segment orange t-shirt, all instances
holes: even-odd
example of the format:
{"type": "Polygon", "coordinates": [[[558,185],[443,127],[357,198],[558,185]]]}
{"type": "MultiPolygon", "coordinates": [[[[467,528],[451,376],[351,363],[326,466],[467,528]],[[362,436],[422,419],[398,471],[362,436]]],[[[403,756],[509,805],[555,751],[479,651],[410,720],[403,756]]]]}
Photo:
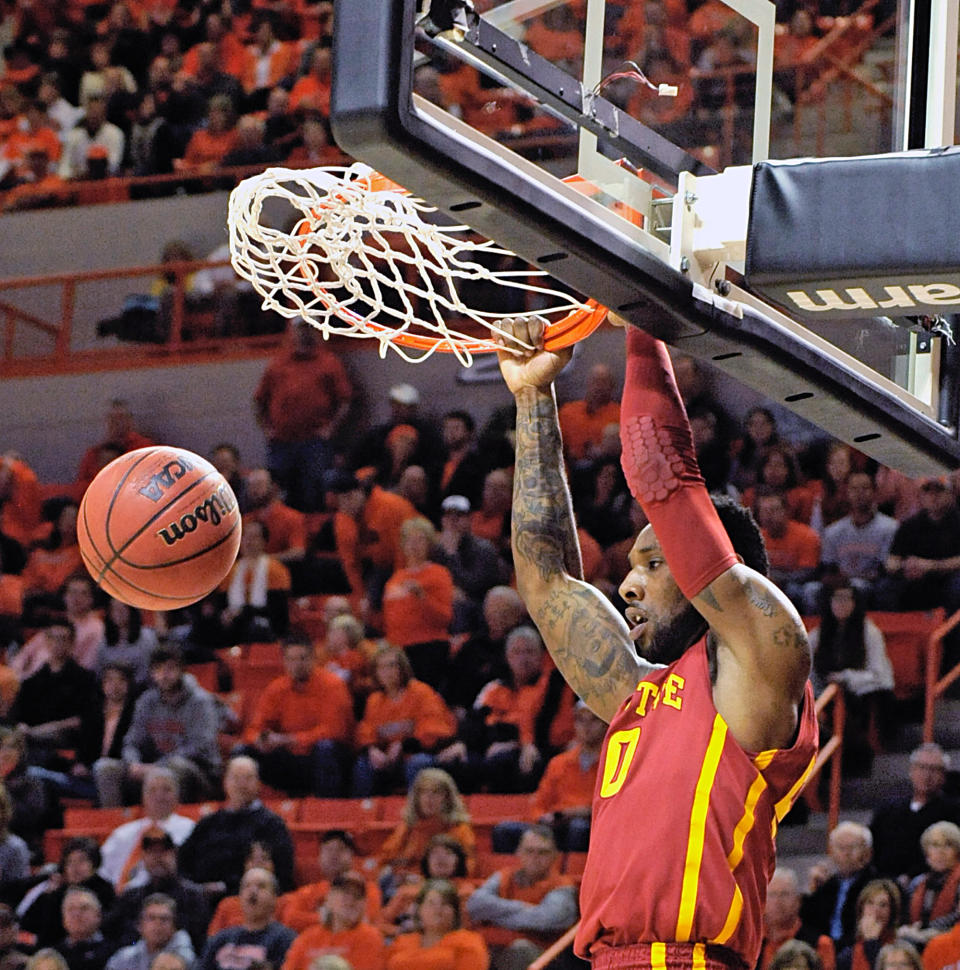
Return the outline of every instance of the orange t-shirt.
{"type": "Polygon", "coordinates": [[[37,475],[25,463],[15,459],[0,459],[0,465],[6,465],[10,471],[10,483],[5,500],[0,498],[0,532],[26,547],[30,544],[34,534],[41,524],[42,503],[37,475]]]}
{"type": "Polygon", "coordinates": [[[248,511],[244,514],[243,520],[259,522],[266,526],[269,534],[266,551],[272,555],[293,551],[306,551],[306,520],[304,514],[286,505],[278,500],[273,500],[265,507],[248,511]]]}
{"type": "Polygon", "coordinates": [[[780,537],[773,537],[766,530],[762,530],[771,570],[789,570],[812,569],[819,563],[821,543],[819,535],[813,528],[792,520],[788,520],[785,533],[780,537]]]}
{"type": "Polygon", "coordinates": [[[354,723],[352,698],[346,684],[333,673],[321,668],[315,670],[306,684],[297,686],[286,674],[271,682],[260,696],[243,736],[246,743],[251,744],[266,730],[293,735],[292,753],[306,755],[318,740],[329,739],[349,744],[352,739],[354,723]]]}
{"type": "Polygon", "coordinates": [[[68,578],[78,573],[84,574],[84,568],[78,545],[74,543],[51,550],[36,547],[31,553],[21,576],[25,590],[31,592],[56,593],[68,578]]]}
{"type": "Polygon", "coordinates": [[[386,639],[394,646],[405,647],[414,644],[446,639],[453,614],[454,583],[450,571],[440,564],[428,562],[419,567],[398,569],[385,584],[383,599],[383,620],[386,639]],[[410,583],[416,583],[423,592],[417,593],[410,589],[410,583]]]}
{"type": "Polygon", "coordinates": [[[24,582],[22,576],[3,574],[0,577],[0,615],[11,616],[18,616],[22,613],[23,605],[24,582]]]}
{"type": "Polygon", "coordinates": [[[331,89],[329,81],[321,82],[311,73],[300,78],[294,85],[290,92],[289,105],[291,111],[298,109],[302,105],[319,110],[324,117],[329,117],[331,89]]]}
{"type": "Polygon", "coordinates": [[[620,420],[620,404],[612,400],[591,414],[588,410],[584,400],[574,400],[561,405],[558,413],[563,443],[564,451],[569,459],[578,460],[587,457],[589,445],[599,445],[602,441],[604,429],[610,424],[618,424],[620,420]]]}
{"type": "MultiPolygon", "coordinates": [[[[283,924],[300,933],[310,927],[318,924],[320,919],[318,910],[326,898],[330,887],[329,880],[320,880],[297,889],[285,895],[278,900],[277,918],[283,924]]],[[[381,892],[377,884],[370,880],[365,880],[366,888],[366,918],[373,923],[378,917],[382,902],[381,892]]]]}
{"type": "Polygon", "coordinates": [[[469,822],[450,823],[440,818],[422,818],[412,825],[404,821],[400,822],[380,848],[379,857],[382,864],[391,866],[396,870],[402,872],[419,872],[421,861],[432,838],[441,834],[454,838],[463,848],[466,855],[468,870],[472,872],[476,846],[476,838],[472,827],[469,822]]]}
{"type": "Polygon", "coordinates": [[[438,692],[423,682],[412,678],[398,697],[389,697],[382,691],[376,691],[368,698],[363,719],[358,726],[356,736],[358,746],[362,747],[377,744],[386,743],[380,732],[380,728],[410,722],[410,730],[393,736],[389,740],[401,737],[415,737],[425,749],[431,749],[440,741],[454,736],[457,729],[456,719],[438,692]]]}
{"type": "Polygon", "coordinates": [[[481,935],[471,930],[457,929],[447,934],[433,946],[424,946],[420,933],[402,934],[390,945],[387,955],[386,970],[486,970],[489,966],[489,955],[486,944],[481,935]]]}
{"type": "Polygon", "coordinates": [[[581,762],[582,748],[578,745],[557,755],[549,761],[541,781],[531,799],[531,819],[536,820],[547,814],[592,805],[598,762],[598,755],[585,769],[581,762]]]}
{"type": "Polygon", "coordinates": [[[224,156],[237,147],[238,141],[238,135],[235,129],[217,133],[210,132],[206,129],[199,129],[190,137],[183,159],[184,166],[190,168],[197,168],[205,166],[214,167],[219,163],[224,156]]]}
{"type": "Polygon", "coordinates": [[[378,970],[384,966],[385,946],[382,934],[373,926],[368,923],[361,923],[354,928],[335,932],[320,924],[307,928],[295,939],[287,951],[282,970],[308,970],[315,959],[326,954],[335,954],[344,957],[351,967],[366,970],[378,970]]]}

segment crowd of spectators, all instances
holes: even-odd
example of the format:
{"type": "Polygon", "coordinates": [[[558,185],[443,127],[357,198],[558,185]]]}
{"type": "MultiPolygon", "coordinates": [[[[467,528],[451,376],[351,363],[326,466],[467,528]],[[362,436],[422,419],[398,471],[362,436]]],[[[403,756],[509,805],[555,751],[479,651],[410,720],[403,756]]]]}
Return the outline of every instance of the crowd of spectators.
{"type": "MultiPolygon", "coordinates": [[[[575,919],[553,861],[584,850],[604,724],[583,707],[555,669],[512,584],[509,530],[513,448],[499,412],[480,428],[467,405],[435,415],[410,383],[388,388],[389,420],[362,433],[349,418],[358,390],[337,355],[295,323],[286,346],[266,365],[252,404],[267,445],[265,466],[246,469],[238,446],[224,441],[210,455],[235,488],[245,520],[239,559],[218,589],[192,607],[167,614],[146,614],[102,595],[84,573],[76,551],[76,501],[93,474],[119,453],[150,443],[121,399],[109,403],[103,439],[89,444],[71,484],[46,501],[26,456],[6,454],[0,462],[1,583],[5,661],[0,667],[3,716],[0,762],[9,808],[0,889],[37,945],[58,947],[72,969],[82,950],[94,970],[106,959],[105,941],[152,952],[146,917],[170,930],[164,949],[217,966],[215,952],[249,938],[274,957],[310,926],[318,938],[299,945],[298,965],[344,933],[370,942],[413,927],[432,940],[478,925],[483,941],[456,939],[510,965],[575,919]],[[296,886],[287,825],[258,798],[262,783],[281,798],[409,795],[408,811],[360,882],[337,870],[334,850],[353,856],[350,833],[323,843],[321,865],[334,898],[296,886]],[[44,833],[76,799],[99,807],[141,805],[141,817],[120,827],[103,843],[72,844],[54,874],[41,869],[44,833]],[[494,851],[516,852],[523,877],[505,869],[478,889],[476,843],[462,796],[480,793],[528,795],[528,816],[502,820],[491,835],[494,851]],[[196,824],[176,806],[205,799],[223,804],[196,824]],[[272,657],[265,681],[236,659],[254,650],[272,657]],[[450,913],[443,932],[426,930],[424,901],[450,913]],[[545,919],[539,930],[523,922],[521,900],[545,919]],[[484,933],[488,912],[505,917],[497,932],[484,933]],[[219,915],[210,944],[204,922],[216,907],[219,915]],[[543,898],[531,899],[525,880],[543,888],[543,898]],[[425,487],[406,488],[412,468],[425,487]],[[322,930],[309,921],[320,903],[322,930]],[[507,891],[510,907],[492,901],[507,891]]],[[[765,533],[773,572],[813,627],[815,688],[838,683],[848,700],[847,771],[869,771],[874,716],[895,727],[894,672],[872,612],[960,607],[960,508],[952,477],[908,480],[833,439],[793,436],[770,410],[757,406],[737,421],[702,367],[678,356],[677,373],[711,487],[751,505],[765,533]]],[[[627,549],[642,520],[619,470],[618,379],[599,363],[587,374],[582,399],[563,400],[559,411],[587,576],[616,603],[627,549]]],[[[930,824],[960,819],[960,809],[943,792],[947,764],[937,749],[916,754],[911,802],[877,814],[877,872],[896,883],[897,905],[916,932],[898,942],[921,947],[947,924],[940,896],[960,878],[960,832],[956,860],[923,861],[947,837],[930,824]]],[[[837,967],[857,928],[819,930],[833,940],[837,967]]],[[[866,882],[843,890],[850,908],[866,882]]]]}
{"type": "MultiPolygon", "coordinates": [[[[30,0],[4,0],[0,12],[0,203],[6,211],[84,200],[144,197],[173,191],[173,182],[137,185],[125,195],[103,181],[115,176],[176,176],[193,191],[230,184],[200,177],[218,170],[285,162],[295,165],[343,164],[345,157],[332,141],[329,125],[332,19],[332,0],[207,0],[203,2],[114,0],[38,4],[30,0]]],[[[657,83],[679,85],[678,98],[657,98],[635,81],[614,81],[604,92],[639,119],[671,133],[671,127],[686,127],[683,144],[706,145],[717,138],[718,109],[725,105],[750,110],[756,55],[752,26],[721,2],[651,4],[641,0],[607,3],[605,70],[612,72],[627,59],[636,63],[657,83]],[[741,79],[730,89],[729,73],[741,79]]],[[[467,64],[437,52],[418,72],[418,90],[488,134],[522,140],[571,130],[511,88],[502,87],[467,64]]],[[[856,42],[869,33],[878,11],[857,15],[853,0],[821,0],[813,5],[794,0],[778,1],[777,80],[786,99],[797,97],[797,66],[809,65],[838,22],[856,26],[856,42]]],[[[524,41],[536,52],[578,76],[584,57],[585,4],[578,0],[534,16],[525,24],[524,41]]],[[[839,42],[822,46],[834,63],[848,55],[839,42]]]]}

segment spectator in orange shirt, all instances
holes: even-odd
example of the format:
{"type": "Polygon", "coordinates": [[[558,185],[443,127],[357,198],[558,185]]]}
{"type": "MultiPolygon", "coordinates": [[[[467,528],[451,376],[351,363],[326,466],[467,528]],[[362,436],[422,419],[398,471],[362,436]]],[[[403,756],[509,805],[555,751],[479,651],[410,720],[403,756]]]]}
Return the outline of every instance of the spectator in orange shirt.
{"type": "Polygon", "coordinates": [[[286,633],[289,622],[289,597],[291,585],[290,573],[284,564],[267,552],[269,533],[266,525],[260,521],[250,521],[243,524],[239,556],[218,588],[219,619],[225,643],[267,642],[278,638],[286,633]]]}
{"type": "Polygon", "coordinates": [[[0,533],[19,544],[24,550],[28,548],[41,524],[41,513],[42,505],[38,480],[36,474],[24,461],[12,454],[0,455],[0,533]]]}
{"type": "Polygon", "coordinates": [[[498,468],[489,472],[484,479],[480,507],[471,512],[471,532],[476,536],[492,542],[504,558],[512,565],[512,555],[510,551],[510,531],[513,481],[511,471],[504,468],[498,468]]]}
{"type": "Polygon", "coordinates": [[[805,583],[813,578],[820,559],[821,544],[819,535],[813,528],[790,518],[786,496],[783,492],[764,486],[758,486],[753,511],[764,537],[769,561],[769,575],[801,610],[804,604],[803,588],[805,583]]]}
{"type": "Polygon", "coordinates": [[[392,574],[384,587],[383,614],[385,637],[392,645],[405,650],[415,677],[441,692],[450,650],[449,628],[453,615],[453,578],[447,567],[428,560],[437,538],[433,525],[425,518],[414,518],[404,522],[401,528],[401,544],[405,565],[392,574]]]}
{"type": "MultiPolygon", "coordinates": [[[[333,880],[347,873],[356,873],[356,845],[352,835],[344,829],[330,829],[323,833],[320,839],[319,856],[319,879],[284,895],[278,902],[278,920],[299,933],[320,922],[323,905],[333,880]]],[[[381,892],[375,881],[365,878],[366,915],[371,922],[377,919],[381,905],[381,892]]]]}
{"type": "MultiPolygon", "coordinates": [[[[788,506],[788,513],[790,518],[809,525],[815,498],[815,490],[802,483],[799,465],[794,449],[785,442],[772,445],[768,448],[759,468],[757,486],[765,485],[785,493],[788,506]]],[[[742,497],[743,504],[752,507],[756,492],[756,487],[752,486],[744,491],[742,497]]]]}
{"type": "Polygon", "coordinates": [[[405,652],[387,644],[378,650],[374,660],[374,678],[379,688],[367,700],[364,716],[357,729],[356,740],[362,751],[354,765],[353,780],[353,797],[369,797],[375,793],[386,794],[401,786],[406,791],[420,770],[433,764],[434,754],[455,736],[457,727],[455,718],[440,695],[426,684],[414,678],[405,652]]]}
{"type": "Polygon", "coordinates": [[[378,925],[385,937],[392,938],[398,934],[415,930],[417,898],[426,881],[437,879],[448,880],[457,888],[462,910],[470,894],[481,882],[468,875],[466,850],[456,838],[446,834],[439,834],[431,838],[420,861],[420,873],[416,875],[412,873],[408,874],[379,913],[378,925]]]}
{"type": "Polygon", "coordinates": [[[281,501],[278,490],[269,471],[263,468],[256,468],[247,473],[245,483],[247,510],[243,517],[244,529],[252,522],[260,522],[267,527],[267,552],[280,562],[289,566],[303,560],[306,547],[306,522],[304,514],[281,501]]]}
{"type": "Polygon", "coordinates": [[[351,966],[365,970],[382,970],[385,950],[383,937],[378,929],[365,920],[366,884],[361,875],[348,872],[336,877],[332,882],[324,904],[323,914],[319,923],[304,930],[291,945],[282,966],[282,970],[308,970],[316,958],[328,953],[336,953],[345,957],[351,966]]]}
{"type": "Polygon", "coordinates": [[[244,746],[240,753],[251,755],[258,763],[265,783],[294,795],[311,794],[323,797],[341,797],[344,793],[344,768],[349,754],[354,729],[352,697],[344,682],[332,672],[317,667],[314,649],[307,639],[295,638],[283,644],[284,675],[271,682],[259,699],[243,736],[244,746]]]}
{"type": "Polygon", "coordinates": [[[400,533],[403,522],[420,516],[417,510],[407,499],[376,486],[369,477],[362,482],[353,474],[334,468],[327,477],[327,485],[335,510],[333,525],[335,549],[341,561],[357,607],[379,611],[382,604],[383,588],[390,575],[402,565],[400,533]]]}
{"type": "Polygon", "coordinates": [[[476,844],[476,839],[467,809],[453,779],[447,772],[437,768],[425,768],[419,772],[410,787],[401,820],[380,848],[380,860],[384,867],[381,874],[381,884],[395,890],[407,875],[416,875],[432,838],[438,835],[446,835],[458,842],[465,852],[467,872],[472,870],[476,844]]]}
{"type": "MultiPolygon", "coordinates": [[[[208,938],[227,928],[243,925],[244,919],[240,895],[227,895],[220,900],[206,929],[206,934],[208,938]]],[[[275,874],[276,870],[272,847],[266,841],[256,840],[251,842],[244,864],[244,872],[254,868],[262,869],[275,874]]],[[[280,901],[286,897],[280,896],[277,904],[279,912],[280,901]]]]}
{"type": "Polygon", "coordinates": [[[332,618],[327,627],[327,634],[323,647],[324,668],[342,680],[353,698],[354,708],[361,714],[367,697],[373,688],[371,661],[376,649],[374,642],[365,637],[363,624],[349,612],[332,618]]]}
{"type": "Polygon", "coordinates": [[[25,122],[23,127],[13,132],[2,144],[0,151],[0,160],[13,166],[19,179],[26,175],[27,153],[29,149],[41,147],[46,149],[47,158],[53,163],[59,160],[62,148],[54,123],[48,117],[45,103],[37,98],[26,102],[23,117],[25,122]]]}
{"type": "Polygon", "coordinates": [[[459,894],[456,886],[445,880],[429,880],[422,886],[417,902],[415,921],[418,929],[414,932],[401,935],[391,945],[387,954],[386,970],[480,970],[486,970],[490,964],[487,947],[481,935],[471,930],[461,928],[461,911],[459,894]]]}
{"type": "Polygon", "coordinates": [[[225,95],[214,95],[208,103],[205,127],[197,129],[190,138],[183,157],[174,160],[174,168],[178,171],[197,171],[210,172],[216,169],[225,155],[237,147],[236,115],[229,97],[225,95]]]}
{"type": "Polygon", "coordinates": [[[542,710],[551,674],[545,666],[542,640],[534,626],[524,625],[513,629],[506,638],[505,655],[509,676],[488,683],[479,693],[474,704],[475,717],[483,722],[482,736],[483,772],[487,790],[494,792],[533,792],[545,767],[545,755],[536,742],[536,722],[542,710]]]}
{"type": "MultiPolygon", "coordinates": [[[[560,851],[586,852],[588,846],[592,803],[599,757],[606,730],[606,723],[592,713],[582,701],[578,701],[574,715],[575,744],[550,760],[536,792],[531,796],[531,817],[534,822],[550,825],[554,830],[560,851]]],[[[514,852],[521,836],[529,824],[519,821],[505,821],[496,825],[492,835],[494,851],[500,853],[514,852]]]]}
{"type": "MultiPolygon", "coordinates": [[[[204,24],[204,41],[217,47],[219,54],[218,60],[222,70],[238,79],[242,77],[247,69],[249,55],[238,35],[232,31],[229,19],[218,13],[207,14],[204,24]]],[[[197,73],[197,44],[184,54],[182,69],[183,73],[191,77],[197,73]]]]}
{"type": "Polygon", "coordinates": [[[290,110],[311,109],[319,112],[324,118],[328,118],[330,113],[331,63],[332,49],[329,44],[322,42],[316,46],[311,54],[309,72],[298,79],[290,92],[290,110]]]}
{"type": "Polygon", "coordinates": [[[23,180],[3,195],[2,201],[3,211],[15,211],[59,205],[67,201],[71,192],[66,181],[51,167],[52,156],[48,147],[42,144],[32,143],[24,147],[22,171],[23,180]]]}
{"type": "Polygon", "coordinates": [[[28,622],[35,623],[40,612],[58,607],[60,591],[68,579],[75,575],[86,575],[77,540],[77,527],[78,505],[72,501],[66,500],[57,515],[50,536],[30,552],[22,576],[25,597],[24,612],[28,622]]]}
{"type": "Polygon", "coordinates": [[[607,365],[599,363],[593,366],[588,375],[585,393],[582,399],[570,401],[562,405],[559,410],[559,418],[565,454],[568,460],[575,461],[593,457],[601,447],[604,436],[604,429],[611,424],[620,424],[620,404],[614,398],[616,383],[613,373],[607,365]]]}
{"type": "Polygon", "coordinates": [[[153,445],[154,441],[137,431],[134,427],[133,416],[126,401],[119,398],[111,400],[106,415],[106,439],[86,449],[79,466],[77,476],[78,499],[103,466],[101,451],[105,446],[111,446],[117,454],[123,454],[133,450],[153,445]]]}
{"type": "Polygon", "coordinates": [[[334,459],[334,441],[349,413],[354,393],[353,385],[340,359],[332,352],[322,347],[318,330],[301,320],[292,324],[289,330],[289,345],[266,368],[254,394],[257,420],[265,435],[267,446],[267,466],[279,485],[285,490],[287,500],[293,507],[305,512],[323,511],[323,476],[332,467],[334,459]]]}

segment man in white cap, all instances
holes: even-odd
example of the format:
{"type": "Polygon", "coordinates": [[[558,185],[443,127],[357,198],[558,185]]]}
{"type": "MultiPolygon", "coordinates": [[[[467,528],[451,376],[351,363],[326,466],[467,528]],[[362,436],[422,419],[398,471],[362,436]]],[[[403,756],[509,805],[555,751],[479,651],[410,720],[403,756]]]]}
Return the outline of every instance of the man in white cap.
{"type": "Polygon", "coordinates": [[[436,485],[442,461],[442,445],[438,423],[432,418],[424,417],[420,410],[421,395],[417,388],[407,383],[392,385],[388,393],[390,412],[389,420],[370,429],[363,437],[353,453],[353,468],[369,466],[379,469],[390,467],[390,455],[387,446],[387,437],[393,429],[405,425],[417,431],[417,445],[407,464],[423,466],[432,483],[436,485]]]}
{"type": "Polygon", "coordinates": [[[482,601],[488,590],[509,580],[508,570],[493,544],[472,534],[470,521],[471,503],[464,495],[448,495],[441,504],[441,530],[439,534],[439,545],[444,553],[443,563],[452,573],[455,585],[454,598],[454,617],[451,627],[451,633],[475,633],[482,627],[482,601]]]}

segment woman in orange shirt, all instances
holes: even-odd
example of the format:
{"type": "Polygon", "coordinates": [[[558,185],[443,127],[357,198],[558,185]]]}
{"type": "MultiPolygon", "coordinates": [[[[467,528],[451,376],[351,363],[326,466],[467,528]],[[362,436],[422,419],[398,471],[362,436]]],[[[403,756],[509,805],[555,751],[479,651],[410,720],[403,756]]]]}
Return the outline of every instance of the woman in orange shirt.
{"type": "Polygon", "coordinates": [[[77,542],[77,526],[78,506],[71,501],[64,503],[55,521],[48,539],[32,550],[22,573],[25,622],[31,622],[36,610],[58,606],[60,591],[68,578],[78,573],[85,574],[82,560],[77,542]]]}
{"type": "Polygon", "coordinates": [[[405,565],[395,571],[385,585],[383,601],[383,620],[386,639],[391,645],[404,649],[409,660],[415,677],[435,688],[440,688],[449,655],[449,628],[453,615],[454,586],[451,573],[445,566],[429,561],[429,555],[436,542],[436,531],[427,518],[417,517],[404,522],[400,531],[400,542],[405,565]]]}
{"type": "Polygon", "coordinates": [[[235,112],[230,98],[225,95],[215,95],[209,100],[206,126],[195,131],[189,141],[183,158],[174,160],[174,169],[181,171],[190,169],[208,171],[215,170],[223,158],[237,146],[238,136],[235,124],[235,112]]]}
{"type": "Polygon", "coordinates": [[[446,880],[429,880],[422,888],[418,897],[416,916],[419,931],[399,936],[388,949],[386,965],[387,970],[486,970],[489,966],[489,954],[484,940],[478,933],[461,928],[459,896],[456,887],[446,880]]]}
{"type": "Polygon", "coordinates": [[[476,842],[469,815],[455,782],[447,772],[438,768],[425,768],[418,773],[410,788],[402,818],[380,850],[380,859],[392,878],[394,888],[406,875],[415,875],[431,839],[437,835],[444,834],[454,839],[462,846],[466,856],[468,872],[472,870],[476,842]]]}
{"type": "Polygon", "coordinates": [[[418,895],[426,880],[446,879],[457,887],[462,911],[468,897],[480,885],[480,880],[469,877],[467,871],[467,855],[463,845],[451,835],[439,834],[431,838],[420,864],[421,875],[408,875],[379,914],[378,927],[388,940],[402,933],[414,931],[418,895]]]}
{"type": "Polygon", "coordinates": [[[308,970],[317,958],[329,953],[341,954],[358,970],[382,970],[384,954],[384,942],[381,933],[364,919],[366,900],[366,885],[362,876],[348,871],[332,880],[319,923],[304,930],[293,942],[287,951],[282,970],[308,970]]]}
{"type": "Polygon", "coordinates": [[[426,684],[414,678],[409,660],[403,651],[386,644],[376,652],[373,667],[377,689],[368,697],[363,718],[357,727],[356,740],[361,752],[354,766],[353,797],[369,797],[374,794],[389,794],[399,786],[408,791],[420,769],[433,765],[434,754],[455,736],[457,728],[456,719],[440,695],[426,684]]]}

